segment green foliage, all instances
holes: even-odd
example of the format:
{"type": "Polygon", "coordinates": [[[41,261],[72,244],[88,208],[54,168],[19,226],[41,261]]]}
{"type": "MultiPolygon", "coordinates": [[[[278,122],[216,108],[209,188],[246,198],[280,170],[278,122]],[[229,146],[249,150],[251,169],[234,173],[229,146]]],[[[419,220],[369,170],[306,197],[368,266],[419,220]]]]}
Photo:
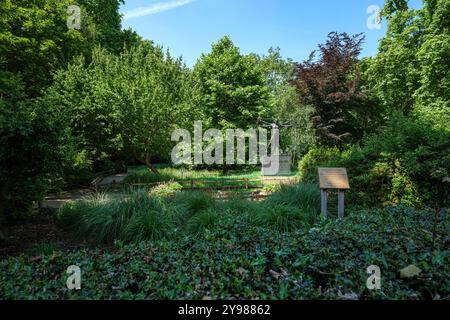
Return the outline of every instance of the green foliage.
{"type": "MultiPolygon", "coordinates": [[[[0,9],[2,46],[0,48],[0,63],[2,67],[1,78],[7,77],[11,74],[20,76],[25,84],[25,93],[30,96],[36,97],[41,89],[49,84],[52,78],[51,73],[68,62],[70,58],[77,54],[86,53],[89,45],[90,35],[74,29],[70,30],[66,24],[68,6],[73,2],[66,0],[61,1],[57,0],[18,1],[4,0],[0,9]]],[[[85,24],[83,30],[89,29],[85,24]]]]}
{"type": "Polygon", "coordinates": [[[305,225],[311,226],[316,222],[320,212],[320,191],[317,184],[304,182],[294,186],[282,186],[280,191],[274,193],[266,201],[269,206],[285,206],[285,208],[296,208],[300,211],[297,216],[301,220],[307,224],[305,225]]]}
{"type": "Polygon", "coordinates": [[[160,239],[172,236],[174,232],[185,231],[189,234],[198,234],[219,224],[230,215],[240,217],[240,221],[285,231],[289,231],[313,225],[317,220],[320,210],[319,188],[314,184],[304,184],[296,186],[285,187],[271,195],[266,201],[254,202],[240,198],[237,196],[224,201],[216,202],[210,194],[197,191],[174,192],[171,197],[163,196],[142,190],[131,190],[127,192],[115,194],[100,193],[81,200],[69,203],[62,207],[57,214],[59,225],[66,229],[74,231],[78,236],[96,242],[111,243],[116,240],[131,242],[160,239]]]}
{"type": "Polygon", "coordinates": [[[298,167],[298,171],[301,181],[313,181],[316,176],[317,178],[317,167],[313,168],[319,164],[330,162],[331,159],[335,158],[340,154],[339,149],[335,148],[331,148],[319,146],[309,149],[309,151],[299,162],[298,167]]]}
{"type": "Polygon", "coordinates": [[[269,90],[271,119],[289,123],[292,127],[286,130],[281,130],[281,147],[283,151],[289,153],[293,159],[302,155],[317,141],[314,132],[310,119],[314,110],[312,107],[300,104],[295,87],[290,84],[294,77],[294,63],[290,60],[283,59],[279,48],[270,48],[267,54],[261,58],[260,62],[265,75],[266,84],[269,90]]]}
{"type": "Polygon", "coordinates": [[[141,37],[134,31],[130,29],[122,29],[121,21],[122,17],[119,10],[121,5],[126,2],[123,0],[77,0],[76,2],[85,10],[82,13],[82,20],[90,19],[96,24],[92,31],[95,36],[93,44],[98,44],[112,52],[118,54],[125,48],[129,48],[142,42],[141,37]]]}
{"type": "Polygon", "coordinates": [[[218,170],[193,170],[183,167],[165,167],[157,166],[159,174],[156,174],[145,167],[132,168],[125,179],[125,183],[131,184],[138,183],[146,183],[167,182],[173,180],[181,180],[187,183],[191,180],[217,181],[218,182],[223,179],[231,180],[256,179],[261,177],[261,170],[231,170],[226,173],[218,170]]]}
{"type": "Polygon", "coordinates": [[[339,296],[339,292],[380,299],[432,299],[438,295],[442,298],[450,294],[448,279],[450,269],[444,265],[450,261],[449,249],[445,247],[445,239],[440,237],[449,232],[450,221],[447,210],[443,210],[438,213],[431,211],[417,211],[400,206],[395,208],[365,212],[352,213],[350,217],[333,223],[326,223],[311,230],[305,244],[308,249],[309,272],[315,279],[316,285],[332,289],[326,294],[332,296],[339,296]],[[366,287],[367,274],[365,269],[371,265],[376,265],[381,268],[382,276],[382,291],[369,291],[366,287]],[[420,277],[411,281],[400,279],[398,275],[401,268],[413,264],[423,270],[420,277]]]}
{"type": "Polygon", "coordinates": [[[136,191],[118,195],[98,194],[92,197],[72,203],[70,203],[61,208],[58,214],[58,219],[61,226],[67,229],[75,231],[81,237],[87,237],[96,242],[112,243],[115,240],[122,240],[130,242],[146,239],[157,239],[166,235],[171,229],[170,217],[164,204],[156,198],[150,197],[143,191],[136,191]]]}
{"type": "Polygon", "coordinates": [[[371,89],[385,106],[389,117],[391,112],[399,110],[408,113],[412,113],[432,126],[439,129],[449,130],[450,116],[450,78],[447,73],[450,68],[450,3],[446,0],[424,0],[423,8],[416,10],[408,8],[406,1],[390,1],[386,3],[385,12],[388,22],[388,29],[387,34],[381,41],[378,55],[370,62],[367,72],[371,89]]]}
{"type": "Polygon", "coordinates": [[[133,32],[126,32],[122,34],[118,9],[120,0],[81,0],[77,2],[62,0],[15,1],[4,0],[0,7],[0,67],[0,223],[8,219],[25,217],[32,211],[34,202],[41,199],[49,190],[56,191],[60,188],[87,182],[91,176],[91,159],[87,159],[85,150],[79,148],[67,125],[64,110],[61,105],[66,98],[50,103],[49,98],[41,99],[41,93],[51,84],[55,71],[64,67],[74,56],[81,55],[90,59],[92,47],[97,43],[112,49],[111,43],[117,49],[122,49],[124,41],[131,43],[138,38],[133,32]],[[67,28],[68,5],[78,4],[82,7],[81,30],[67,28]]]}
{"type": "Polygon", "coordinates": [[[214,206],[214,199],[208,194],[203,192],[197,191],[192,192],[183,192],[176,195],[173,201],[175,205],[177,205],[181,208],[183,208],[185,218],[188,218],[194,215],[195,213],[206,210],[214,206]]]}
{"type": "Polygon", "coordinates": [[[265,85],[263,71],[255,55],[242,55],[237,47],[233,43],[229,37],[224,37],[214,44],[209,54],[203,54],[194,67],[194,73],[199,89],[199,104],[205,115],[206,121],[211,127],[219,129],[239,128],[244,129],[255,127],[259,118],[264,116],[268,111],[268,91],[265,85]]]}
{"type": "Polygon", "coordinates": [[[254,218],[257,225],[275,229],[281,232],[287,232],[303,228],[307,226],[306,222],[307,217],[299,208],[287,205],[279,205],[281,204],[275,206],[269,205],[265,207],[261,207],[262,211],[258,213],[256,217],[254,218]]]}
{"type": "Polygon", "coordinates": [[[57,251],[58,251],[58,247],[56,244],[52,243],[40,243],[42,244],[37,244],[30,248],[27,252],[29,255],[34,256],[46,255],[50,255],[57,251]]]}
{"type": "Polygon", "coordinates": [[[152,188],[149,192],[149,194],[160,197],[167,197],[175,195],[177,193],[183,189],[182,185],[176,182],[169,182],[167,183],[163,183],[157,186],[152,188]]]}
{"type": "Polygon", "coordinates": [[[363,147],[353,146],[341,153],[336,150],[329,150],[321,148],[311,150],[299,163],[299,171],[303,180],[317,181],[317,167],[347,167],[351,189],[349,193],[349,203],[358,204],[366,206],[376,206],[402,203],[413,206],[418,205],[447,206],[450,204],[447,186],[443,179],[449,176],[450,168],[450,154],[449,135],[444,132],[430,129],[428,125],[416,121],[408,117],[398,115],[388,122],[386,128],[378,134],[367,137],[363,142],[363,147]]]}
{"type": "Polygon", "coordinates": [[[114,251],[79,250],[68,253],[56,252],[50,255],[44,255],[39,259],[31,259],[25,255],[0,261],[0,295],[6,299],[201,299],[206,296],[216,299],[384,299],[448,299],[450,295],[448,279],[450,275],[449,252],[447,246],[450,222],[448,212],[417,211],[399,207],[394,209],[374,210],[351,212],[343,219],[322,221],[307,233],[302,229],[284,233],[250,224],[240,216],[224,215],[219,224],[207,232],[188,236],[184,234],[161,240],[128,245],[117,244],[114,251]],[[73,264],[79,265],[83,273],[82,290],[67,291],[65,284],[67,278],[66,267],[73,264]],[[381,290],[370,290],[366,289],[367,267],[376,264],[381,268],[382,283],[381,290]],[[398,275],[399,270],[413,263],[423,271],[420,276],[411,280],[401,279],[398,275]]]}
{"type": "Polygon", "coordinates": [[[73,57],[80,54],[89,57],[91,50],[96,43],[119,52],[123,47],[125,42],[132,42],[139,37],[131,31],[122,32],[119,10],[120,0],[80,0],[75,2],[67,0],[52,0],[18,1],[4,0],[0,9],[0,25],[2,44],[0,48],[0,63],[2,70],[0,77],[7,77],[11,74],[20,75],[25,84],[27,96],[38,97],[40,90],[51,84],[53,72],[67,64],[73,57]],[[82,6],[81,19],[81,30],[67,28],[68,6],[76,4],[82,6]]]}
{"type": "Polygon", "coordinates": [[[195,115],[191,103],[190,74],[179,59],[173,59],[168,52],[164,55],[162,48],[143,43],[137,47],[126,49],[118,56],[108,53],[105,49],[97,48],[92,53],[92,63],[86,63],[83,58],[75,60],[66,70],[59,72],[55,79],[55,83],[47,92],[46,99],[54,105],[60,106],[65,115],[81,149],[87,151],[90,159],[105,159],[119,155],[133,157],[151,168],[150,157],[154,155],[169,155],[171,148],[171,132],[178,126],[185,127],[190,121],[186,114],[195,115]]]}
{"type": "Polygon", "coordinates": [[[56,181],[62,172],[62,168],[69,162],[70,146],[72,142],[65,125],[58,113],[53,109],[47,107],[42,101],[22,100],[23,94],[22,83],[17,80],[15,89],[8,92],[3,92],[4,87],[0,85],[0,218],[0,222],[9,219],[23,218],[31,213],[35,201],[42,199],[45,193],[56,181]]]}
{"type": "Polygon", "coordinates": [[[168,214],[159,208],[154,209],[154,204],[150,204],[147,208],[143,208],[133,214],[125,228],[123,238],[125,241],[132,242],[137,242],[145,240],[155,240],[160,239],[168,235],[168,233],[172,231],[173,226],[168,214]]]}
{"type": "Polygon", "coordinates": [[[264,185],[261,191],[264,193],[271,193],[276,192],[281,190],[281,184],[268,184],[264,185]]]}

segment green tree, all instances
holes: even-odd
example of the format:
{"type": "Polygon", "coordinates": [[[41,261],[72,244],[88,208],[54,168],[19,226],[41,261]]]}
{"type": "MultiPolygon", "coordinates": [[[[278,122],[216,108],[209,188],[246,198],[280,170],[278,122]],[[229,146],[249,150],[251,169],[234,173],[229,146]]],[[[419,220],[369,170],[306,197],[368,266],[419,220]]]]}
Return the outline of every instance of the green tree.
{"type": "Polygon", "coordinates": [[[0,224],[6,220],[24,217],[32,211],[34,201],[40,200],[48,189],[55,181],[68,160],[72,145],[70,135],[64,122],[56,110],[51,109],[40,100],[25,99],[24,86],[19,76],[0,83],[0,183],[0,224]]]}
{"type": "Polygon", "coordinates": [[[295,78],[292,83],[296,86],[301,105],[312,106],[314,110],[311,118],[317,135],[323,144],[342,146],[349,142],[357,142],[376,125],[379,111],[376,103],[372,101],[370,92],[364,86],[364,79],[361,72],[359,56],[364,38],[362,34],[351,36],[345,33],[340,34],[333,32],[328,35],[326,43],[319,46],[319,55],[316,60],[316,52],[312,53],[307,61],[296,64],[295,78]]]}
{"type": "Polygon", "coordinates": [[[2,0],[0,7],[0,168],[1,172],[0,183],[0,221],[30,212],[33,201],[39,200],[48,189],[61,181],[61,170],[70,166],[70,160],[82,160],[82,152],[77,153],[64,118],[56,104],[40,99],[41,93],[53,82],[53,73],[62,68],[78,54],[90,58],[91,50],[95,44],[103,45],[113,52],[126,45],[130,46],[141,40],[136,34],[129,30],[122,32],[120,24],[119,0],[44,0],[22,1],[2,0]],[[67,25],[68,9],[69,5],[81,5],[81,30],[69,29],[67,25]]]}
{"type": "Polygon", "coordinates": [[[76,0],[73,4],[79,4],[84,10],[87,15],[88,19],[92,19],[95,27],[95,35],[94,44],[98,44],[112,52],[118,54],[125,48],[129,48],[140,43],[142,39],[136,32],[131,29],[122,30],[122,26],[121,23],[122,17],[119,11],[120,7],[125,1],[123,0],[76,0]]]}
{"type": "Polygon", "coordinates": [[[427,121],[435,127],[449,130],[450,114],[450,2],[446,0],[424,0],[423,8],[416,10],[408,8],[407,1],[400,0],[392,1],[386,3],[383,13],[388,23],[388,30],[386,35],[381,41],[378,55],[371,62],[367,71],[372,89],[386,108],[388,114],[399,110],[407,114],[413,114],[427,121]]]}
{"type": "Polygon", "coordinates": [[[65,0],[45,0],[21,1],[3,0],[0,9],[0,62],[1,70],[0,77],[8,77],[12,74],[20,74],[25,86],[25,93],[30,97],[35,97],[39,95],[40,91],[52,82],[52,73],[58,69],[66,66],[74,56],[81,54],[89,58],[92,48],[96,45],[100,45],[114,52],[118,52],[126,45],[130,46],[139,42],[140,38],[131,30],[121,31],[121,17],[118,10],[121,0],[81,0],[77,1],[65,0]],[[67,10],[70,5],[79,5],[81,9],[81,30],[67,28],[67,22],[68,15],[67,10]]]}
{"type": "Polygon", "coordinates": [[[89,159],[102,159],[117,155],[132,156],[156,172],[151,163],[151,157],[155,155],[168,155],[171,148],[171,132],[178,127],[187,127],[195,113],[192,103],[192,86],[191,73],[183,64],[181,58],[177,59],[172,58],[168,51],[165,55],[162,48],[153,46],[148,42],[133,48],[127,49],[118,56],[97,47],[93,53],[92,63],[88,63],[81,57],[63,71],[59,72],[55,79],[55,83],[48,91],[46,98],[53,106],[58,106],[65,116],[81,150],[87,150],[89,159]]]}
{"type": "Polygon", "coordinates": [[[314,110],[312,106],[305,105],[301,105],[297,95],[295,87],[290,84],[294,78],[294,63],[292,60],[283,58],[279,48],[270,48],[267,54],[260,58],[267,86],[269,90],[270,106],[271,113],[269,117],[273,120],[291,125],[291,127],[281,131],[281,146],[283,150],[291,155],[294,161],[300,157],[315,143],[316,139],[310,118],[314,110]]]}
{"type": "Polygon", "coordinates": [[[194,72],[198,85],[200,97],[199,104],[205,115],[209,125],[220,130],[231,128],[239,128],[246,129],[257,125],[258,118],[263,117],[269,112],[269,100],[268,89],[265,83],[264,74],[256,56],[252,55],[243,55],[233,43],[230,38],[226,36],[213,45],[210,54],[203,54],[194,67],[194,72]]]}

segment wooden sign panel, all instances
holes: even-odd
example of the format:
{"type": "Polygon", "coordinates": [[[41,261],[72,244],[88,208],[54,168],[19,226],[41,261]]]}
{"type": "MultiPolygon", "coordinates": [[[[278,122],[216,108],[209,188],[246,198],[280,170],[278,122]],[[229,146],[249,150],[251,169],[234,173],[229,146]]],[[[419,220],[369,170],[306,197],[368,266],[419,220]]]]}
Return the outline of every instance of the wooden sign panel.
{"type": "Polygon", "coordinates": [[[322,189],[339,189],[343,190],[346,189],[350,189],[349,183],[348,181],[347,172],[345,168],[318,168],[320,187],[322,189]]]}

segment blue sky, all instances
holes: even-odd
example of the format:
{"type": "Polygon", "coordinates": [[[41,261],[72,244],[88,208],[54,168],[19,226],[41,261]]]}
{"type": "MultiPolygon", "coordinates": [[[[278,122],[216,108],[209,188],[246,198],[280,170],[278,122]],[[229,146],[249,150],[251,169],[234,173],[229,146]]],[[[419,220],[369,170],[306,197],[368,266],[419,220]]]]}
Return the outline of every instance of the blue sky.
{"type": "MultiPolygon", "coordinates": [[[[324,42],[328,33],[332,31],[345,32],[352,34],[364,32],[367,38],[361,55],[366,56],[377,54],[378,40],[386,33],[386,25],[382,23],[381,29],[369,29],[366,22],[370,16],[366,9],[372,5],[383,6],[384,0],[127,0],[120,10],[124,15],[123,28],[131,27],[143,37],[170,49],[172,54],[178,56],[182,55],[188,66],[193,66],[202,53],[209,52],[212,43],[228,34],[243,53],[265,54],[271,46],[280,47],[282,55],[302,62],[318,44],[324,42]]],[[[417,8],[421,5],[421,0],[411,0],[410,5],[417,8]]]]}

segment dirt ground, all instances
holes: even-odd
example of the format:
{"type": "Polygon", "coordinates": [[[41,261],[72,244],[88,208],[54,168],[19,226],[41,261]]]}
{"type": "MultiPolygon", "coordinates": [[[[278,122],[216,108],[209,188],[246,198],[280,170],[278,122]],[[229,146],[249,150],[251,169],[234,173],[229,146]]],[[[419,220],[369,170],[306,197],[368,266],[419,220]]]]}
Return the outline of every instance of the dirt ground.
{"type": "Polygon", "coordinates": [[[40,251],[39,247],[47,248],[47,250],[56,249],[65,251],[88,246],[87,243],[78,239],[72,234],[64,231],[56,225],[52,216],[38,216],[27,221],[8,226],[4,226],[2,231],[7,240],[0,243],[0,259],[4,259],[10,256],[14,256],[22,254],[39,255],[40,251]]]}

